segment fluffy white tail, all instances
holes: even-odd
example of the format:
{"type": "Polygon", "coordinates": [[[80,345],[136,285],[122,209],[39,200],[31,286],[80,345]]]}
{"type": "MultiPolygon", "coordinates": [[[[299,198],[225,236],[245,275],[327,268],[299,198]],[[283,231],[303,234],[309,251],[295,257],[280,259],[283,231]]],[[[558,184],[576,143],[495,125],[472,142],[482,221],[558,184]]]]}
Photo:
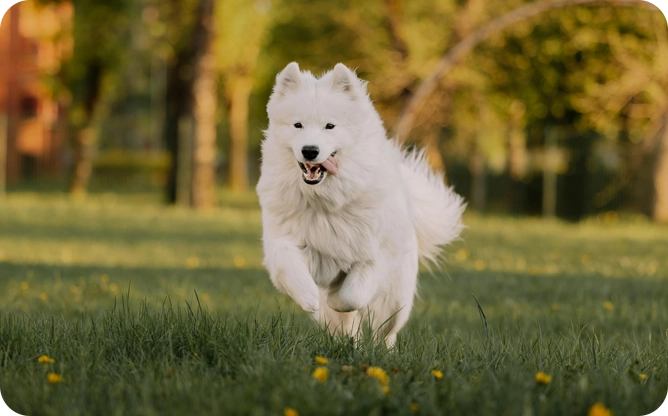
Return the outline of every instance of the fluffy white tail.
{"type": "Polygon", "coordinates": [[[466,206],[462,197],[455,193],[451,187],[446,187],[441,176],[436,174],[429,165],[426,159],[424,151],[411,151],[403,154],[402,173],[413,201],[413,223],[417,233],[419,257],[422,263],[436,263],[443,246],[458,238],[463,227],[461,218],[466,206]]]}

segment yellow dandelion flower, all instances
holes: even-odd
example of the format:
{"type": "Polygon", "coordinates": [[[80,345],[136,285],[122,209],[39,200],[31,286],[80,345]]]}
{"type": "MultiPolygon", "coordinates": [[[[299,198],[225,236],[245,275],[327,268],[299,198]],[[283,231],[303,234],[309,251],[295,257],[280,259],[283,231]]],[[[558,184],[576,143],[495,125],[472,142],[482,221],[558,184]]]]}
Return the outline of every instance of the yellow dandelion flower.
{"type": "Polygon", "coordinates": [[[40,355],[42,356],[38,357],[38,362],[41,363],[47,364],[51,364],[55,362],[55,358],[51,358],[46,355],[40,355]]]}
{"type": "Polygon", "coordinates": [[[536,265],[532,265],[527,268],[527,272],[532,275],[537,275],[541,274],[541,270],[542,271],[540,267],[536,265]]]}
{"type": "Polygon", "coordinates": [[[314,370],[313,375],[313,377],[321,382],[324,382],[328,377],[329,372],[327,368],[323,367],[318,367],[314,370]]]}
{"type": "Polygon", "coordinates": [[[109,276],[106,274],[102,274],[100,278],[100,281],[103,283],[107,283],[109,280],[109,276]]]}
{"type": "Polygon", "coordinates": [[[412,402],[410,406],[410,408],[411,412],[415,413],[415,412],[419,411],[420,407],[419,403],[413,402],[412,402]]]}
{"type": "Polygon", "coordinates": [[[109,291],[113,293],[117,292],[119,289],[118,285],[115,283],[111,283],[109,286],[109,291]]]}
{"type": "Polygon", "coordinates": [[[438,370],[432,370],[432,374],[435,378],[440,379],[444,376],[443,375],[442,371],[438,370]]]}
{"type": "Polygon", "coordinates": [[[315,356],[314,359],[318,364],[325,365],[328,363],[328,359],[324,357],[320,356],[315,356]]]}
{"type": "Polygon", "coordinates": [[[384,394],[388,394],[390,390],[389,386],[386,385],[382,387],[382,391],[384,394]]]}
{"type": "Polygon", "coordinates": [[[191,256],[189,257],[188,257],[185,264],[187,269],[194,269],[200,266],[200,259],[196,256],[191,256]]]}
{"type": "Polygon", "coordinates": [[[47,293],[43,292],[41,292],[39,296],[39,297],[42,301],[46,301],[48,298],[48,297],[47,293]]]}
{"type": "Polygon", "coordinates": [[[47,375],[47,379],[49,383],[54,384],[58,384],[62,382],[62,375],[61,375],[54,373],[48,373],[47,375]]]}
{"type": "Polygon", "coordinates": [[[27,291],[29,289],[29,285],[27,281],[23,281],[20,283],[20,287],[23,291],[27,291]]]}
{"type": "Polygon", "coordinates": [[[485,261],[481,260],[477,260],[474,262],[474,266],[475,270],[480,271],[484,270],[486,268],[486,264],[485,261]]]}
{"type": "Polygon", "coordinates": [[[455,256],[456,260],[460,262],[462,262],[468,259],[469,255],[469,254],[468,250],[464,249],[460,249],[456,252],[455,256]]]}
{"type": "Polygon", "coordinates": [[[599,402],[593,405],[590,409],[588,413],[588,416],[612,416],[612,412],[606,406],[599,402]]]}
{"type": "Polygon", "coordinates": [[[610,311],[614,309],[614,305],[613,303],[609,301],[605,301],[604,303],[603,301],[603,306],[606,310],[610,311]]]}
{"type": "Polygon", "coordinates": [[[536,383],[545,385],[550,383],[552,379],[551,376],[543,372],[540,372],[536,373],[535,378],[536,383]]]}
{"type": "Polygon", "coordinates": [[[240,269],[244,268],[246,264],[246,260],[243,256],[239,255],[236,255],[233,259],[233,263],[235,267],[240,269]]]}
{"type": "Polygon", "coordinates": [[[297,411],[295,409],[288,407],[289,408],[285,408],[284,412],[284,416],[297,416],[299,415],[297,411]]]}
{"type": "Polygon", "coordinates": [[[639,377],[642,381],[645,381],[647,378],[648,377],[647,374],[643,373],[641,373],[640,372],[639,377]]]}
{"type": "Polygon", "coordinates": [[[389,382],[389,377],[385,371],[380,367],[369,367],[366,372],[367,374],[368,375],[372,377],[377,378],[382,385],[387,385],[389,382]]]}

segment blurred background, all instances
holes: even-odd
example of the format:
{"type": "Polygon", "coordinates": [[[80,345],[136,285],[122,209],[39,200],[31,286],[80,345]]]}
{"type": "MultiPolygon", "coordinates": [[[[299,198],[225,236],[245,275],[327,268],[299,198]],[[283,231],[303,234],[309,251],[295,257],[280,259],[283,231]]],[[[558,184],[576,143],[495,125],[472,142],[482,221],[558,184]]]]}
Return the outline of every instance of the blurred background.
{"type": "Polygon", "coordinates": [[[318,75],[342,61],[369,82],[368,90],[389,131],[402,133],[398,138],[406,144],[427,147],[431,164],[445,171],[448,182],[469,201],[472,211],[562,218],[575,221],[600,214],[613,223],[619,214],[641,216],[668,223],[668,32],[664,15],[648,3],[627,1],[563,7],[548,1],[540,14],[524,10],[525,1],[441,0],[298,1],[264,0],[28,0],[11,7],[0,25],[0,195],[15,192],[68,193],[78,197],[91,193],[144,193],[170,204],[196,208],[213,208],[223,187],[236,191],[252,190],[259,176],[261,132],[267,125],[265,106],[277,72],[292,60],[318,75]],[[446,53],[510,12],[517,22],[479,37],[480,43],[437,77],[431,93],[411,112],[409,129],[398,127],[406,106],[446,53]]]}

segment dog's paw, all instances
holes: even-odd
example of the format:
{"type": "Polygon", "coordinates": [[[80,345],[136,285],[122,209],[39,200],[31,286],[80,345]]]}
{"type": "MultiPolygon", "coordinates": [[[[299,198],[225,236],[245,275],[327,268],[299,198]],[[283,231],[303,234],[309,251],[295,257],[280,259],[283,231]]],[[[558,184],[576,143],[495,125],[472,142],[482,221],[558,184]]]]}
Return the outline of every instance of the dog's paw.
{"type": "Polygon", "coordinates": [[[301,293],[298,295],[292,296],[294,301],[305,311],[308,313],[314,313],[320,310],[320,300],[316,289],[316,293],[305,294],[307,293],[301,293]]]}
{"type": "Polygon", "coordinates": [[[347,296],[339,290],[340,291],[332,291],[328,293],[327,302],[328,306],[335,311],[344,313],[358,310],[365,306],[361,301],[353,296],[347,296]]]}
{"type": "Polygon", "coordinates": [[[314,313],[318,312],[320,308],[320,304],[318,299],[313,302],[307,303],[301,303],[300,305],[305,312],[313,314],[314,313]]]}
{"type": "Polygon", "coordinates": [[[311,276],[305,273],[277,273],[275,276],[271,275],[275,286],[278,290],[288,295],[305,311],[309,313],[316,313],[320,308],[320,303],[319,290],[311,276]]]}

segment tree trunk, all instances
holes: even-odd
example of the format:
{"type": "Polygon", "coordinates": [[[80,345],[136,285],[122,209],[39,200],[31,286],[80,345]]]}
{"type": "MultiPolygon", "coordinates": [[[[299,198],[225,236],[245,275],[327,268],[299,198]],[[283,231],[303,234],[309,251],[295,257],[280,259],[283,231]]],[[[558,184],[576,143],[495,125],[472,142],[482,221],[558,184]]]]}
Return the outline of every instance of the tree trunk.
{"type": "Polygon", "coordinates": [[[426,134],[423,140],[423,146],[426,153],[427,161],[433,170],[443,174],[444,183],[447,183],[447,176],[443,159],[439,147],[438,131],[432,128],[429,133],[426,134]]]}
{"type": "Polygon", "coordinates": [[[93,128],[89,127],[75,129],[74,146],[74,165],[69,190],[70,194],[77,196],[85,195],[87,191],[89,182],[92,172],[93,146],[95,139],[95,132],[93,128]]]}
{"type": "Polygon", "coordinates": [[[249,76],[241,76],[235,80],[230,101],[230,133],[231,137],[230,158],[230,185],[233,190],[238,191],[242,191],[247,190],[249,186],[248,169],[248,111],[249,99],[252,88],[252,78],[249,76]]]}
{"type": "Polygon", "coordinates": [[[178,139],[176,154],[177,159],[175,161],[176,167],[175,172],[176,176],[175,201],[176,205],[184,207],[191,207],[193,164],[193,139],[194,135],[193,120],[191,116],[184,114],[179,117],[177,125],[178,139]]]}
{"type": "Polygon", "coordinates": [[[8,180],[16,179],[20,177],[20,158],[7,158],[8,155],[15,154],[16,138],[18,134],[20,119],[20,115],[18,79],[21,75],[19,68],[19,57],[21,52],[20,48],[19,35],[20,4],[17,4],[10,8],[4,18],[4,23],[9,25],[9,42],[7,54],[1,58],[6,66],[6,77],[5,82],[6,94],[5,98],[6,106],[6,125],[4,128],[5,140],[4,149],[5,157],[3,169],[4,183],[8,180]]]}
{"type": "Polygon", "coordinates": [[[103,66],[98,62],[88,62],[86,75],[84,79],[84,93],[82,103],[84,118],[83,120],[77,121],[77,125],[74,129],[74,161],[69,190],[70,194],[75,195],[82,195],[86,193],[92,172],[92,163],[94,146],[96,135],[92,125],[99,102],[103,66]]]}
{"type": "Polygon", "coordinates": [[[486,185],[486,163],[484,154],[476,146],[470,159],[471,185],[471,207],[478,212],[484,212],[485,209],[487,192],[486,185]]]}
{"type": "Polygon", "coordinates": [[[214,0],[200,0],[198,7],[197,20],[194,30],[193,39],[194,60],[193,58],[194,80],[192,88],[193,100],[192,110],[194,135],[193,136],[192,158],[191,207],[196,208],[212,208],[215,204],[215,173],[216,151],[216,92],[213,51],[212,46],[214,28],[213,23],[214,0]]]}
{"type": "Polygon", "coordinates": [[[510,109],[510,115],[508,129],[508,173],[511,178],[516,181],[523,180],[526,174],[528,159],[527,153],[526,138],[524,115],[525,111],[524,105],[519,101],[514,101],[510,109]]]}
{"type": "Polygon", "coordinates": [[[191,134],[191,130],[186,131],[183,127],[183,117],[190,105],[190,78],[185,70],[190,61],[189,51],[183,51],[168,68],[167,73],[166,100],[164,127],[164,136],[166,148],[171,157],[171,163],[168,174],[165,192],[166,203],[175,204],[180,201],[185,202],[185,205],[189,205],[190,193],[189,184],[186,190],[187,197],[184,201],[179,197],[182,192],[183,184],[178,179],[184,175],[182,171],[187,164],[182,163],[181,144],[184,134],[191,134]]]}
{"type": "Polygon", "coordinates": [[[212,208],[215,204],[216,141],[216,94],[215,75],[213,67],[213,58],[211,50],[209,37],[209,46],[199,60],[196,71],[193,89],[194,100],[193,113],[193,126],[194,132],[192,152],[193,156],[192,163],[192,208],[212,208]]]}
{"type": "Polygon", "coordinates": [[[8,131],[8,118],[6,114],[0,113],[0,198],[4,198],[6,191],[7,157],[8,131]]]}
{"type": "Polygon", "coordinates": [[[508,156],[507,173],[507,201],[510,212],[514,215],[519,215],[525,211],[525,203],[526,193],[524,180],[527,174],[528,160],[526,137],[525,107],[521,101],[515,100],[510,107],[510,116],[508,120],[508,128],[507,132],[508,146],[507,152],[508,156]]]}
{"type": "Polygon", "coordinates": [[[178,148],[178,120],[179,112],[177,109],[177,102],[173,97],[176,95],[174,86],[172,86],[171,78],[175,68],[171,66],[168,70],[168,79],[171,79],[167,82],[166,91],[166,102],[164,126],[164,139],[166,149],[170,156],[170,165],[167,174],[167,178],[165,188],[165,200],[168,204],[172,204],[176,203],[177,194],[178,160],[179,155],[178,148]]]}
{"type": "Polygon", "coordinates": [[[18,123],[18,117],[16,105],[17,85],[16,78],[20,75],[18,70],[17,59],[13,58],[19,55],[19,45],[18,38],[20,5],[15,5],[8,10],[4,17],[4,21],[5,25],[9,25],[8,38],[8,47],[4,56],[0,57],[6,70],[6,78],[2,80],[5,84],[6,93],[5,98],[5,108],[0,110],[5,112],[0,113],[0,196],[4,196],[6,191],[6,185],[11,163],[6,157],[10,152],[9,146],[16,134],[18,123]]]}
{"type": "Polygon", "coordinates": [[[558,133],[556,127],[545,127],[544,158],[543,163],[543,187],[542,210],[543,217],[548,218],[556,216],[557,196],[557,147],[558,133]]]}
{"type": "Polygon", "coordinates": [[[200,0],[197,6],[196,20],[188,47],[179,52],[175,60],[168,70],[168,80],[166,96],[165,131],[165,141],[172,160],[166,188],[166,202],[186,205],[196,208],[208,208],[215,205],[216,119],[216,90],[212,48],[213,30],[213,0],[200,0]]]}
{"type": "Polygon", "coordinates": [[[654,196],[652,215],[654,220],[659,223],[668,223],[668,112],[664,117],[664,121],[663,132],[657,144],[655,168],[653,174],[654,196]]]}

